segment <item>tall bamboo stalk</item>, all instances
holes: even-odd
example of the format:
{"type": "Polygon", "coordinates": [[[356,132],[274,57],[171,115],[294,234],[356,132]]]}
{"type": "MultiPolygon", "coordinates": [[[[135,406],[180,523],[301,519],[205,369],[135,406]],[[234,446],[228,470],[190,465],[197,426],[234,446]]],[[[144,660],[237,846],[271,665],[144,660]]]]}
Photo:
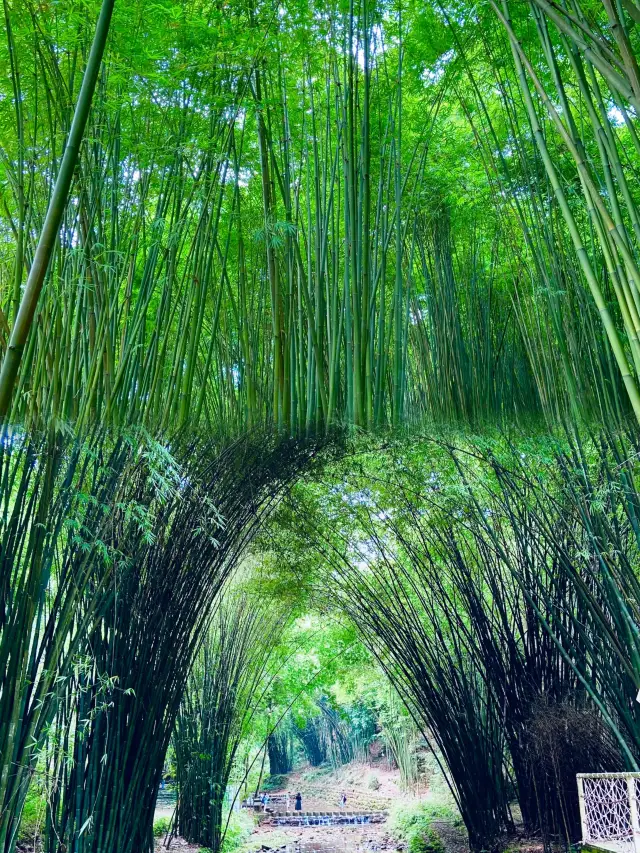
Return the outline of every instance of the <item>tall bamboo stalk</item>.
{"type": "MultiPolygon", "coordinates": [[[[68,198],[74,173],[80,154],[80,147],[88,118],[102,60],[107,41],[115,0],[103,0],[89,56],[62,160],[20,304],[16,314],[8,344],[0,370],[0,421],[4,422],[9,412],[12,394],[29,332],[32,325],[38,301],[55,247],[68,198]]],[[[12,62],[18,126],[20,134],[22,122],[19,105],[20,93],[12,52],[12,62]]],[[[16,282],[21,279],[23,245],[19,242],[16,259],[16,282]]],[[[24,215],[22,160],[18,163],[21,210],[21,220],[24,215]]],[[[7,23],[9,18],[5,2],[5,12],[7,23]]]]}
{"type": "MultiPolygon", "coordinates": [[[[636,418],[640,417],[640,399],[637,386],[640,363],[638,345],[638,285],[640,274],[636,260],[637,210],[628,184],[627,169],[620,155],[619,135],[603,105],[602,86],[606,87],[627,118],[624,103],[636,104],[636,66],[618,9],[606,3],[607,20],[603,27],[610,28],[620,52],[620,59],[599,33],[591,29],[578,2],[569,10],[557,10],[544,0],[532,0],[529,7],[536,25],[544,65],[551,82],[547,86],[518,39],[507,3],[491,5],[509,40],[520,89],[537,146],[585,279],[595,303],[636,418]],[[556,160],[543,130],[536,98],[544,115],[573,160],[584,205],[605,263],[606,275],[613,287],[618,317],[612,313],[605,295],[606,291],[594,258],[582,233],[576,211],[569,202],[561,181],[556,160]],[[558,57],[561,50],[569,57],[571,71],[587,111],[592,139],[588,138],[574,115],[575,109],[565,93],[568,74],[558,57]],[[549,87],[561,106],[562,115],[550,96],[549,87]],[[595,157],[587,155],[593,139],[596,147],[595,157]],[[549,22],[558,30],[552,35],[549,22]],[[600,187],[606,187],[606,198],[600,187]],[[597,163],[601,172],[594,172],[597,163]]],[[[636,138],[632,123],[628,122],[629,133],[636,138]]]]}

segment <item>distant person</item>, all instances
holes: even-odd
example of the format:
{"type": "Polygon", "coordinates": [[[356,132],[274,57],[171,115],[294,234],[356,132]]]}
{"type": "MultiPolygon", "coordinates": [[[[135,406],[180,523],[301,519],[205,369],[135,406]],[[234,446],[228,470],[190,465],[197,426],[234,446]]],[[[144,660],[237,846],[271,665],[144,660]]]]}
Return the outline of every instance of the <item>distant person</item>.
{"type": "Polygon", "coordinates": [[[342,792],[340,800],[342,809],[346,808],[347,798],[346,793],[342,792]]]}
{"type": "Polygon", "coordinates": [[[301,811],[302,809],[302,798],[301,793],[297,793],[295,799],[295,810],[297,811],[301,811]]]}
{"type": "Polygon", "coordinates": [[[270,797],[269,798],[269,794],[265,793],[263,796],[263,811],[266,812],[270,797]]]}
{"type": "Polygon", "coordinates": [[[287,812],[290,811],[290,793],[288,790],[286,793],[286,810],[287,812]]]}

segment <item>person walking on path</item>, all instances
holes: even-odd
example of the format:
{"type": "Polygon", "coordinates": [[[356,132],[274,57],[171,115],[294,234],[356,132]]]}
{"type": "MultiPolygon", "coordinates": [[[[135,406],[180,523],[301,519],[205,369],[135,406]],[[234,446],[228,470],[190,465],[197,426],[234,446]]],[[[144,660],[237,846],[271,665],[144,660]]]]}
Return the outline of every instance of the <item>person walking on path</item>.
{"type": "Polygon", "coordinates": [[[343,792],[340,799],[341,807],[344,811],[346,805],[347,799],[346,793],[343,792]]]}
{"type": "Polygon", "coordinates": [[[289,812],[290,810],[290,793],[288,790],[286,793],[286,811],[289,812]]]}
{"type": "Polygon", "coordinates": [[[302,809],[302,798],[301,793],[297,792],[295,799],[295,810],[297,811],[301,811],[302,809]]]}

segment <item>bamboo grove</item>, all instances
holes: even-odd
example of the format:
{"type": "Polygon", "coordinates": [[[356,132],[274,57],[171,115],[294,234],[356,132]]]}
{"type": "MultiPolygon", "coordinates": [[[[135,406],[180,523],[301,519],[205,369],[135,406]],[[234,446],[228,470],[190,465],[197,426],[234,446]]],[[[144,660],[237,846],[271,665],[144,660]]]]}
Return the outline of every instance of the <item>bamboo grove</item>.
{"type": "MultiPolygon", "coordinates": [[[[37,425],[51,416],[86,426],[98,417],[114,424],[143,423],[154,430],[199,425],[233,430],[268,418],[291,431],[343,420],[370,427],[420,418],[477,420],[545,409],[558,418],[567,396],[573,411],[620,416],[620,407],[637,410],[637,211],[632,188],[633,160],[639,149],[633,118],[635,63],[628,30],[636,21],[607,3],[601,20],[589,6],[561,14],[540,0],[512,20],[510,9],[494,5],[471,32],[450,11],[351,7],[345,10],[175,8],[174,40],[161,36],[162,13],[148,23],[135,8],[121,11],[102,65],[51,264],[23,357],[9,419],[37,425]],[[460,148],[459,180],[474,183],[479,199],[450,227],[452,195],[438,170],[455,127],[474,150],[475,173],[460,148]],[[123,32],[143,32],[158,48],[132,49],[123,32]],[[422,27],[436,30],[423,58],[417,54],[422,27]]],[[[13,10],[5,3],[7,78],[12,84],[3,103],[4,231],[2,325],[6,345],[43,222],[50,183],[58,170],[93,29],[64,8],[54,15],[55,39],[28,5],[13,10]]]]}
{"type": "MultiPolygon", "coordinates": [[[[545,844],[562,843],[568,847],[581,837],[575,774],[638,768],[636,636],[637,614],[637,491],[625,488],[635,464],[624,458],[633,443],[608,437],[596,452],[578,444],[531,441],[526,453],[502,440],[454,446],[415,436],[411,447],[400,441],[388,458],[375,458],[332,478],[325,484],[299,489],[292,507],[295,533],[312,565],[310,581],[319,600],[349,615],[443,765],[474,850],[493,849],[513,830],[513,790],[528,832],[541,835],[545,844]]],[[[288,510],[280,524],[290,525],[288,510]]]]}
{"type": "Polygon", "coordinates": [[[0,68],[0,852],[15,853],[26,800],[37,776],[47,779],[43,850],[83,853],[151,853],[157,792],[169,751],[175,753],[180,799],[173,831],[218,853],[225,837],[229,781],[269,760],[273,774],[290,772],[300,754],[313,766],[345,764],[380,730],[407,786],[419,776],[412,744],[423,737],[440,763],[474,851],[497,850],[514,827],[514,798],[526,832],[567,848],[579,838],[575,772],[639,769],[637,690],[640,686],[637,426],[640,419],[639,3],[635,0],[492,0],[480,5],[461,0],[287,0],[281,3],[203,0],[2,1],[0,68]],[[276,715],[278,643],[306,609],[353,625],[367,661],[385,675],[386,710],[339,705],[324,684],[296,719],[290,694],[276,715]],[[246,590],[264,583],[260,604],[246,590]]]}
{"type": "MultiPolygon", "coordinates": [[[[323,17],[300,62],[298,50],[283,55],[284,25],[263,14],[260,20],[237,9],[220,28],[207,26],[207,50],[220,59],[212,72],[201,58],[181,54],[179,45],[128,78],[119,55],[108,53],[98,84],[72,191],[46,286],[51,298],[40,301],[15,393],[11,418],[36,424],[50,415],[84,425],[101,416],[115,424],[141,422],[153,429],[205,424],[230,429],[268,417],[292,430],[345,419],[363,425],[402,421],[408,404],[414,417],[485,417],[525,407],[536,394],[521,334],[509,318],[508,299],[495,268],[495,235],[478,234],[457,264],[444,201],[429,211],[422,202],[424,178],[448,81],[444,77],[417,109],[430,117],[403,142],[402,26],[381,28],[381,10],[323,17]],[[225,29],[246,31],[245,66],[225,56],[225,29]],[[474,279],[463,315],[452,316],[461,274],[474,279]],[[193,79],[173,85],[186,61],[193,79]],[[264,57],[274,51],[283,59],[275,69],[264,57]],[[433,391],[447,386],[447,400],[433,391]]],[[[44,211],[38,205],[50,176],[55,174],[69,120],[68,104],[81,72],[82,39],[59,69],[51,41],[26,18],[17,16],[8,34],[12,56],[36,65],[11,63],[13,86],[21,92],[17,134],[22,168],[5,151],[7,235],[21,234],[17,254],[7,256],[5,334],[15,308],[16,283],[33,255],[44,211]],[[20,39],[36,39],[36,54],[26,50],[20,39]]]]}

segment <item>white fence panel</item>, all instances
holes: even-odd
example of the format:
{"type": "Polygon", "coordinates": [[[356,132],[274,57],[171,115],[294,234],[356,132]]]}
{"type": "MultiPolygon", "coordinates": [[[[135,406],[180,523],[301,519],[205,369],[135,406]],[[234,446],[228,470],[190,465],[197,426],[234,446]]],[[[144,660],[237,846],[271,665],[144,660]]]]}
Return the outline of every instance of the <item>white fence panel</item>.
{"type": "Polygon", "coordinates": [[[640,792],[640,773],[610,773],[608,774],[581,774],[577,776],[583,844],[589,845],[616,853],[640,853],[640,825],[638,815],[638,796],[640,792]]]}

